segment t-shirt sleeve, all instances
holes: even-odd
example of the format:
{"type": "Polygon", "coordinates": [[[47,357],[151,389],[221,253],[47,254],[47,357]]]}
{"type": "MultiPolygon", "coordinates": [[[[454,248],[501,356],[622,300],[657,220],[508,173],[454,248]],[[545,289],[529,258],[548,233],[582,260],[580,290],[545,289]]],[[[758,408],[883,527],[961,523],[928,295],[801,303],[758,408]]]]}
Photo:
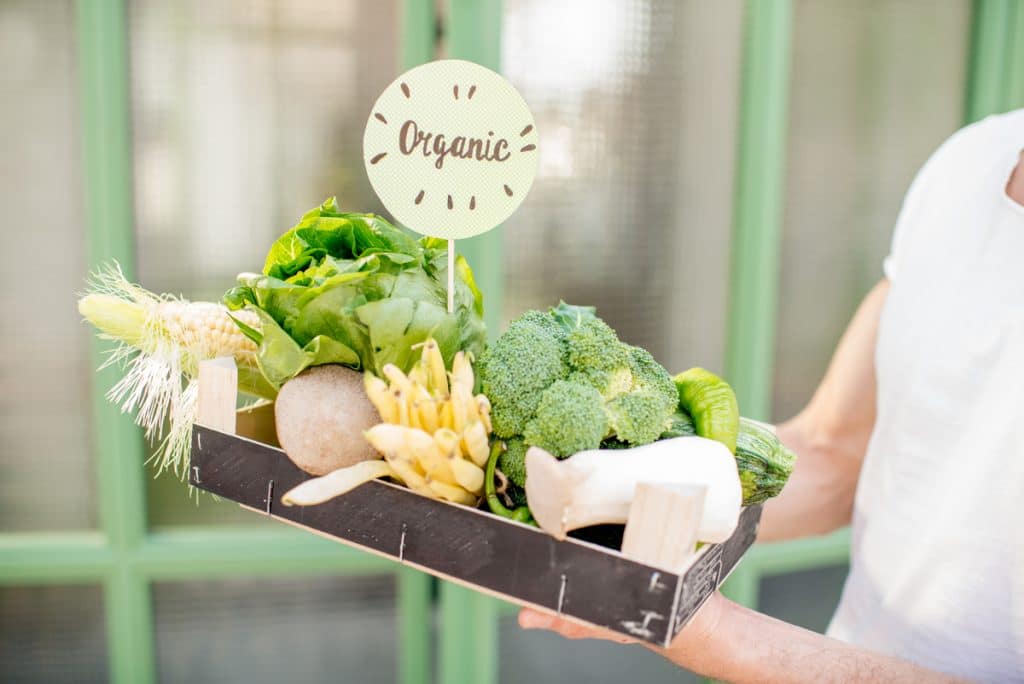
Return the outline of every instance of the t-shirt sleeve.
{"type": "Polygon", "coordinates": [[[885,277],[892,281],[898,278],[902,264],[906,259],[907,252],[914,249],[913,245],[923,238],[920,234],[927,222],[922,219],[922,207],[935,190],[943,185],[943,178],[948,177],[951,170],[964,163],[972,148],[978,147],[989,131],[987,124],[993,117],[962,128],[945,141],[929,158],[917,173],[906,194],[896,222],[889,252],[882,263],[885,277]]]}
{"type": "Polygon", "coordinates": [[[896,221],[889,251],[883,262],[883,273],[888,280],[893,281],[897,278],[904,255],[917,230],[918,218],[922,196],[926,193],[925,189],[934,173],[935,161],[942,151],[948,144],[948,142],[938,149],[917,173],[906,194],[896,221]]]}

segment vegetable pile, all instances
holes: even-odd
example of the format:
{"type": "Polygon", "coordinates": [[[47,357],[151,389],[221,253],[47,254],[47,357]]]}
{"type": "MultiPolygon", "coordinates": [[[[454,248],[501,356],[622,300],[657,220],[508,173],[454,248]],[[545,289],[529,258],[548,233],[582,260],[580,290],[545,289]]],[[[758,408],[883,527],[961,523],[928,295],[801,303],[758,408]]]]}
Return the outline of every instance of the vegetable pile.
{"type": "Polygon", "coordinates": [[[447,245],[443,240],[413,238],[376,215],[340,212],[333,197],[308,213],[271,246],[260,274],[242,273],[221,304],[156,295],[127,282],[116,267],[98,272],[78,309],[105,337],[119,341],[108,362],[124,364],[125,376],[108,394],[159,440],[158,465],[184,473],[196,408],[198,367],[202,360],[231,355],[239,367],[239,391],[266,401],[274,400],[278,440],[295,465],[315,476],[282,497],[288,505],[316,505],[370,480],[387,477],[419,494],[455,504],[486,507],[494,513],[562,537],[581,526],[625,522],[638,482],[688,483],[707,487],[699,533],[702,541],[724,541],[733,533],[741,505],[757,504],[781,492],[796,460],[767,426],[741,417],[734,392],[724,380],[698,367],[673,376],[644,349],[624,343],[592,308],[562,303],[546,311],[526,311],[487,347],[482,298],[466,260],[455,258],[454,312],[447,312],[447,245]]]}

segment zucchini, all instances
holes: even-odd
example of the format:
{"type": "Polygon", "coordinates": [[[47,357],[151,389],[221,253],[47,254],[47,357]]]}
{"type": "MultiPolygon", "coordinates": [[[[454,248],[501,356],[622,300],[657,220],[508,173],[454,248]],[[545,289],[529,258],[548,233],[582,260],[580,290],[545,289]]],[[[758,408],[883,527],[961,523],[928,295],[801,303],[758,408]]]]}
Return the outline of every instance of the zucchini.
{"type": "MultiPolygon", "coordinates": [[[[748,418],[740,418],[735,456],[743,493],[743,506],[760,503],[779,494],[791,474],[796,458],[778,439],[774,433],[761,424],[748,418]]],[[[681,409],[673,414],[669,428],[659,439],[697,435],[697,429],[691,417],[681,409]]]]}
{"type": "Polygon", "coordinates": [[[792,472],[796,456],[782,444],[774,433],[761,424],[746,418],[741,418],[737,442],[736,458],[743,492],[743,505],[760,503],[779,494],[792,472]]]}

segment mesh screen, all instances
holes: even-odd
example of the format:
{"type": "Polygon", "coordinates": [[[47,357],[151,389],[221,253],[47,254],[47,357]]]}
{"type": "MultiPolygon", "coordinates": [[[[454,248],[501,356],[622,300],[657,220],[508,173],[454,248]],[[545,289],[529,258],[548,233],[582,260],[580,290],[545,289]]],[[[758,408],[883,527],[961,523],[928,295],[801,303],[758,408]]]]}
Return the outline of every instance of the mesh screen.
{"type": "Polygon", "coordinates": [[[378,207],[362,167],[361,142],[369,105],[396,72],[396,2],[232,0],[223,2],[135,0],[129,3],[140,275],[148,287],[199,297],[219,297],[240,271],[260,269],[269,244],[308,210],[335,193],[342,207],[373,211],[378,207]]]}
{"type": "Polygon", "coordinates": [[[504,5],[503,68],[533,109],[540,138],[540,169],[529,198],[505,226],[505,318],[511,318],[525,310],[565,301],[597,305],[599,313],[629,342],[645,346],[670,369],[698,363],[712,367],[721,366],[724,329],[740,19],[739,2],[716,3],[611,0],[583,5],[568,1],[511,0],[504,5]]]}
{"type": "Polygon", "coordinates": [[[0,338],[0,530],[89,527],[96,524],[94,465],[90,451],[90,382],[92,375],[87,330],[76,311],[74,293],[82,289],[85,275],[84,230],[79,150],[79,118],[74,3],[69,1],[38,2],[13,0],[0,4],[0,102],[0,130],[3,136],[0,169],[0,203],[3,207],[4,268],[0,269],[0,306],[4,313],[3,334],[0,338]]]}
{"type": "Polygon", "coordinates": [[[153,591],[156,626],[158,671],[161,682],[333,682],[359,684],[392,683],[397,677],[396,651],[395,584],[392,576],[338,577],[214,581],[156,584],[153,591]]]}
{"type": "Polygon", "coordinates": [[[921,0],[850,2],[810,0],[795,4],[787,177],[776,351],[774,411],[777,420],[791,416],[804,405],[823,374],[836,343],[864,294],[881,278],[881,260],[887,252],[900,203],[915,173],[940,143],[959,127],[962,118],[969,19],[969,2],[928,3],[921,0]]]}
{"type": "Polygon", "coordinates": [[[22,684],[44,683],[51,684],[67,683],[84,684],[106,682],[108,678],[106,658],[107,647],[105,630],[102,589],[98,586],[18,586],[0,588],[0,681],[22,684]]]}
{"type": "Polygon", "coordinates": [[[849,568],[845,565],[837,565],[777,575],[770,575],[761,580],[760,591],[759,611],[782,620],[820,633],[824,633],[838,604],[849,568]]]}
{"type": "MultiPolygon", "coordinates": [[[[335,194],[341,207],[365,212],[381,209],[365,177],[361,155],[363,130],[370,105],[396,73],[398,15],[395,2],[230,0],[223,2],[135,0],[129,3],[136,205],[140,279],[151,290],[181,293],[190,298],[216,300],[234,283],[237,272],[261,270],[268,246],[308,210],[335,194]]],[[[151,524],[264,523],[259,517],[203,496],[198,507],[188,500],[172,475],[150,481],[149,509],[151,524]]]]}

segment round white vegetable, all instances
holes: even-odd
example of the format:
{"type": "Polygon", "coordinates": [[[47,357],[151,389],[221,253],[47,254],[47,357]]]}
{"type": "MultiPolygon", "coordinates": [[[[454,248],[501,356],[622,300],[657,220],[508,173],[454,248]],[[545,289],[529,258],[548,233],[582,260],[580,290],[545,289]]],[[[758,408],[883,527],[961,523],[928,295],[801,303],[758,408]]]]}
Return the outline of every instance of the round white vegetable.
{"type": "Polygon", "coordinates": [[[541,528],[558,538],[564,538],[569,531],[598,523],[626,523],[637,484],[643,482],[705,485],[707,490],[697,537],[700,541],[717,543],[727,540],[736,528],[742,502],[742,490],[735,459],[726,447],[719,442],[694,436],[669,439],[626,450],[596,450],[580,452],[560,462],[544,450],[532,447],[526,455],[526,492],[531,512],[541,528]]]}
{"type": "Polygon", "coordinates": [[[303,470],[314,475],[323,475],[335,470],[380,457],[363,436],[364,432],[382,420],[364,392],[363,373],[338,365],[324,365],[307,369],[283,385],[275,402],[275,419],[278,441],[290,459],[303,470]]]}

